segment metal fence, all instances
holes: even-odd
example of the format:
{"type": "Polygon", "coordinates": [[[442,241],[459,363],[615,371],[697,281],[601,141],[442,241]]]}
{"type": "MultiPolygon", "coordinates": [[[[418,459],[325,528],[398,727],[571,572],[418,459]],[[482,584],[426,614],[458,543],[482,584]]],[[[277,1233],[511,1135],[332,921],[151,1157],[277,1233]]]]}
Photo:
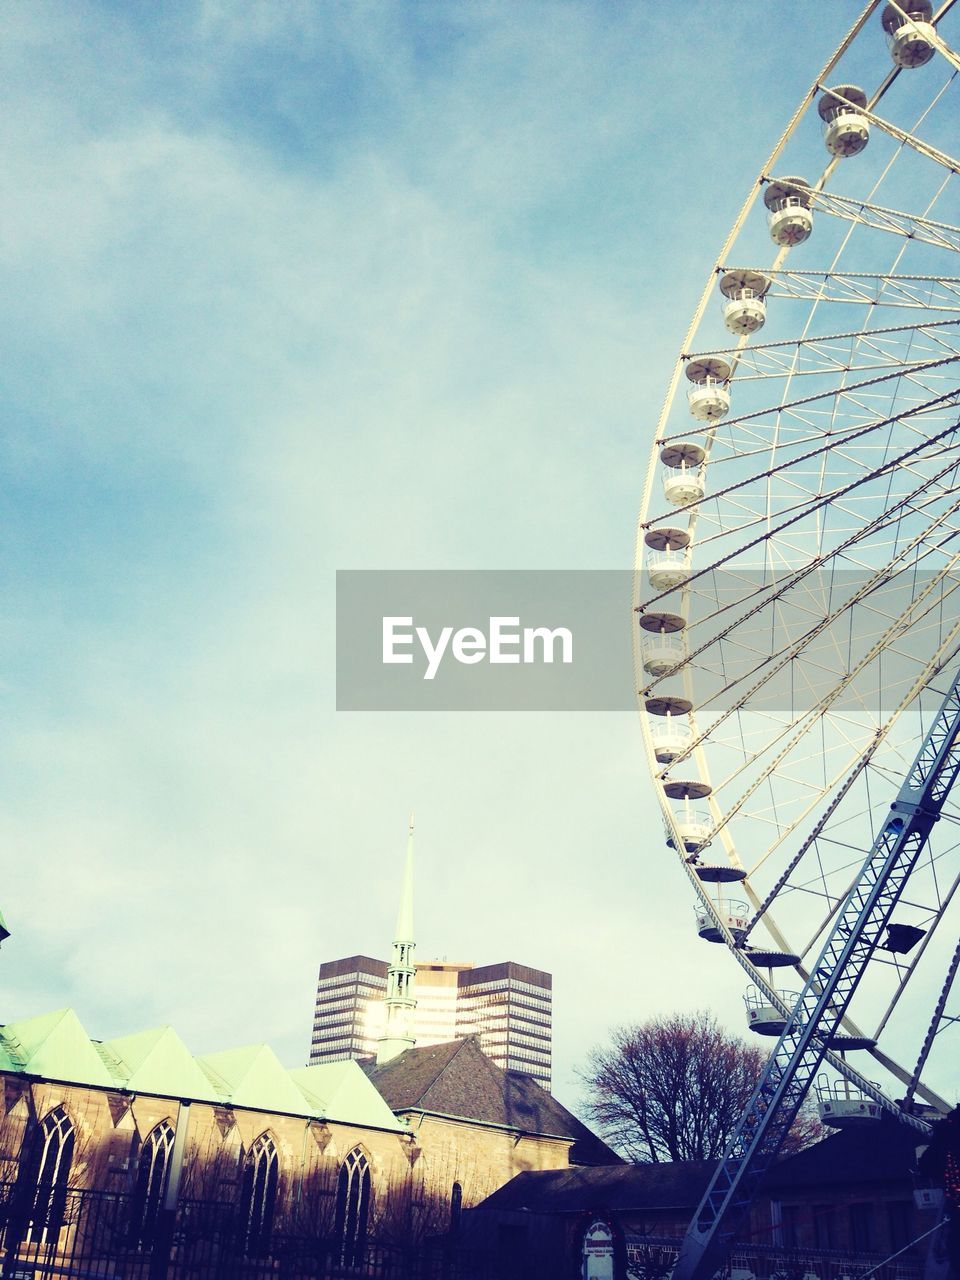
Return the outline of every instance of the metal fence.
{"type": "MultiPolygon", "coordinates": [[[[47,1203],[46,1217],[38,1213],[35,1199],[20,1207],[13,1187],[0,1183],[0,1280],[51,1280],[55,1277],[83,1280],[518,1280],[563,1280],[580,1275],[579,1261],[563,1243],[563,1231],[555,1232],[550,1241],[486,1230],[486,1248],[477,1246],[475,1234],[466,1243],[455,1233],[404,1243],[371,1237],[347,1244],[321,1231],[277,1223],[252,1252],[236,1203],[181,1199],[174,1214],[161,1213],[145,1227],[142,1204],[133,1194],[74,1189],[47,1203]]],[[[917,1254],[891,1261],[846,1253],[756,1245],[736,1247],[723,1273],[724,1280],[867,1280],[921,1280],[917,1254]]],[[[631,1280],[667,1280],[677,1254],[679,1240],[626,1235],[626,1271],[631,1280]]]]}
{"type": "Polygon", "coordinates": [[[399,1244],[370,1238],[347,1246],[313,1231],[276,1228],[255,1255],[245,1251],[244,1234],[235,1205],[206,1201],[181,1200],[175,1215],[160,1215],[145,1233],[139,1206],[131,1195],[87,1190],[68,1190],[57,1206],[54,1220],[19,1213],[10,1188],[0,1188],[0,1280],[46,1280],[55,1276],[80,1280],[268,1280],[480,1280],[497,1280],[497,1272],[490,1258],[464,1250],[454,1236],[427,1239],[413,1244],[399,1244]]]}
{"type": "MultiPolygon", "coordinates": [[[[845,1251],[758,1245],[735,1245],[727,1261],[723,1274],[726,1280],[864,1280],[869,1275],[871,1280],[922,1280],[923,1265],[914,1250],[888,1261],[883,1255],[852,1254],[845,1251]]],[[[682,1242],[678,1239],[628,1236],[626,1242],[628,1274],[635,1280],[659,1280],[670,1275],[682,1242]]]]}

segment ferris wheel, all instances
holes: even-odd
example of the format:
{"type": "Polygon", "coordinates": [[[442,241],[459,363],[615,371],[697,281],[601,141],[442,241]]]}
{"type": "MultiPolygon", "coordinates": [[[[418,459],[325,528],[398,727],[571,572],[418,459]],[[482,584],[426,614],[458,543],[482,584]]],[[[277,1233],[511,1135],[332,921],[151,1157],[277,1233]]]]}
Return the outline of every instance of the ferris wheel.
{"type": "MultiPolygon", "coordinates": [[[[655,432],[639,521],[635,584],[635,668],[648,765],[662,807],[666,842],[691,883],[697,935],[705,947],[724,945],[743,969],[747,1026],[758,1035],[780,1037],[907,775],[960,668],[960,158],[960,27],[951,0],[935,10],[928,0],[872,1],[830,58],[776,145],[721,249],[681,350],[655,432]]],[[[960,1042],[951,990],[960,959],[960,794],[947,797],[824,1049],[820,1117],[837,1126],[868,1122],[886,1108],[915,1123],[956,1103],[960,1082],[951,1071],[960,1042]]]]}

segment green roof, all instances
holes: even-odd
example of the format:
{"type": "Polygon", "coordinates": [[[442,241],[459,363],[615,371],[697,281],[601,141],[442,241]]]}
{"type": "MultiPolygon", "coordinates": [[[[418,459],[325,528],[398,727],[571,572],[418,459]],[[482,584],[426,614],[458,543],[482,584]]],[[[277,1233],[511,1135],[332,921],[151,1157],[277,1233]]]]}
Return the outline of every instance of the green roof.
{"type": "Polygon", "coordinates": [[[100,1053],[114,1063],[114,1074],[125,1079],[125,1088],[135,1092],[157,1093],[215,1102],[220,1100],[209,1080],[172,1027],[165,1026],[103,1042],[100,1053]]]}
{"type": "Polygon", "coordinates": [[[304,1110],[305,1099],[268,1045],[262,1044],[203,1056],[198,1060],[201,1067],[215,1086],[224,1090],[235,1106],[252,1106],[279,1112],[300,1112],[304,1110]]]}
{"type": "Polygon", "coordinates": [[[26,1074],[89,1085],[112,1086],[115,1081],[73,1010],[69,1008],[9,1024],[2,1028],[4,1046],[20,1071],[26,1074]]]}
{"type": "Polygon", "coordinates": [[[351,1123],[360,1115],[370,1116],[366,1123],[374,1127],[396,1129],[401,1128],[389,1106],[356,1061],[348,1060],[304,1067],[290,1071],[290,1077],[299,1088],[310,1106],[316,1107],[329,1120],[351,1123]]]}
{"type": "Polygon", "coordinates": [[[399,1132],[405,1130],[355,1061],[286,1070],[269,1047],[261,1044],[194,1058],[172,1027],[164,1026],[101,1042],[91,1040],[74,1011],[70,1008],[0,1026],[0,1073],[29,1075],[58,1081],[336,1121],[399,1132]]]}

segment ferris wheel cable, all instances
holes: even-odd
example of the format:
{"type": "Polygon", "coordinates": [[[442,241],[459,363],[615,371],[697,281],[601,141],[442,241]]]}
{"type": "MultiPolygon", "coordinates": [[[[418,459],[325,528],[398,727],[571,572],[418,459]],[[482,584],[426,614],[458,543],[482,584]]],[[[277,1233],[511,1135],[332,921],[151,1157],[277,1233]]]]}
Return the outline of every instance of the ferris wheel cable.
{"type": "MultiPolygon", "coordinates": [[[[832,1036],[864,974],[873,950],[873,930],[885,927],[899,899],[903,884],[921,855],[944,798],[960,769],[957,735],[960,730],[959,674],[937,717],[926,734],[917,757],[864,864],[862,875],[817,962],[815,977],[808,982],[756,1088],[744,1116],[706,1190],[685,1241],[674,1274],[686,1277],[711,1275],[720,1257],[711,1251],[725,1223],[728,1237],[751,1201],[753,1189],[778,1153],[824,1055],[824,1042],[832,1036]]],[[[903,1115],[905,1123],[915,1123],[916,1117],[903,1115]]]]}
{"type": "MultiPolygon", "coordinates": [[[[897,333],[924,332],[957,327],[960,320],[952,318],[918,325],[913,323],[882,327],[877,329],[860,329],[810,337],[806,336],[762,342],[750,342],[745,346],[736,348],[740,360],[749,353],[787,348],[815,346],[824,343],[845,341],[851,339],[871,339],[897,333]]],[[[730,354],[735,348],[731,346],[688,353],[681,357],[689,361],[730,354]]]]}
{"type": "MultiPolygon", "coordinates": [[[[841,677],[831,691],[802,714],[797,730],[754,781],[733,804],[725,807],[723,815],[711,834],[715,834],[743,809],[746,804],[766,782],[799,742],[817,725],[827,709],[848,690],[858,674],[875,661],[876,657],[887,647],[889,631],[883,634],[852,669],[841,677]]],[[[960,636],[960,620],[951,635],[960,636]]],[[[951,568],[960,561],[960,553],[952,559],[951,568]]],[[[762,860],[750,868],[751,873],[762,864],[762,860]]],[[[931,584],[927,590],[932,592],[935,584],[931,584]]]]}
{"type": "Polygon", "coordinates": [[[906,1106],[910,1105],[923,1070],[934,1042],[960,963],[960,941],[955,950],[927,1032],[921,1047],[920,1054],[908,1085],[904,1100],[906,1106]]]}
{"type": "MultiPolygon", "coordinates": [[[[803,406],[837,398],[849,398],[854,392],[878,386],[904,377],[901,369],[893,371],[839,388],[831,388],[775,406],[769,406],[727,419],[708,428],[707,433],[715,437],[718,430],[725,430],[769,415],[783,413],[803,406]]],[[[856,429],[858,433],[865,434],[897,422],[910,415],[938,406],[960,393],[960,385],[930,400],[856,429]]],[[[910,372],[931,370],[959,362],[960,354],[952,352],[947,356],[920,362],[910,372]]],[[[660,446],[688,439],[691,433],[689,427],[686,431],[670,436],[659,437],[655,443],[660,446]]],[[[761,477],[751,476],[736,487],[742,487],[761,477]]],[[[805,461],[815,454],[809,454],[783,465],[794,465],[795,461],[805,461]]],[[[775,474],[784,467],[774,467],[762,474],[775,474]]],[[[688,506],[699,505],[711,496],[707,495],[688,506]]],[[[724,496],[732,490],[726,489],[712,496],[716,497],[724,496]]]]}
{"type": "MultiPolygon", "coordinates": [[[[946,892],[941,909],[934,914],[932,922],[912,955],[909,963],[903,966],[903,972],[900,978],[895,992],[874,1031],[874,1039],[878,1039],[886,1027],[906,989],[907,984],[921,961],[929,944],[936,935],[936,929],[960,885],[960,873],[946,892]]],[[[955,967],[948,974],[948,984],[941,994],[945,1002],[952,984],[955,967]]],[[[921,1071],[928,1055],[921,1053],[921,1059],[918,1064],[921,1071]]],[[[953,965],[957,964],[955,955],[953,965]]]]}
{"type": "MultiPolygon", "coordinates": [[[[960,322],[954,315],[950,318],[922,323],[910,322],[871,330],[863,328],[851,331],[800,337],[762,343],[755,343],[736,349],[740,362],[758,355],[775,355],[791,353],[796,349],[820,355],[820,348],[829,362],[826,372],[838,369],[848,373],[852,367],[848,364],[836,364],[836,357],[831,354],[834,344],[847,355],[847,343],[854,339],[861,341],[870,348],[887,354],[898,349],[893,342],[881,343],[880,339],[902,336],[911,341],[917,334],[939,342],[951,330],[955,330],[960,322]]],[[[721,347],[707,351],[691,353],[687,359],[692,361],[733,355],[734,347],[721,347]]],[[[788,368],[784,365],[773,370],[769,376],[780,376],[788,368]]],[[[725,418],[710,428],[719,429],[729,421],[725,418]]],[[[738,385],[744,378],[738,377],[738,385]]]]}
{"type": "MultiPolygon", "coordinates": [[[[813,205],[829,215],[847,221],[956,252],[960,250],[960,227],[853,197],[841,196],[835,193],[807,188],[813,205]]],[[[763,180],[769,182],[774,180],[768,177],[763,180]]]]}
{"type": "MultiPolygon", "coordinates": [[[[789,1019],[793,1009],[784,1003],[780,990],[767,980],[751,961],[748,953],[739,948],[722,917],[717,919],[717,927],[726,937],[728,949],[743,970],[772,1006],[789,1019]]],[[[864,1095],[898,1118],[904,1118],[897,1103],[886,1095],[874,1081],[868,1079],[840,1054],[828,1049],[824,1056],[825,1061],[864,1095]]],[[[879,1046],[875,1045],[870,1051],[871,1056],[896,1079],[905,1084],[909,1082],[909,1073],[879,1046]]],[[[916,1091],[929,1104],[945,1115],[951,1106],[928,1085],[920,1082],[916,1091]]],[[[712,910],[713,904],[691,865],[684,860],[682,864],[695,894],[707,908],[712,910]]],[[[863,1032],[846,1014],[842,1022],[843,1028],[856,1038],[863,1038],[863,1032]]],[[[925,1134],[930,1128],[923,1120],[911,1118],[906,1121],[925,1134]]],[[[773,927],[770,932],[777,944],[789,951],[789,945],[773,927]]],[[[805,983],[809,978],[809,972],[799,963],[794,969],[805,983]]]]}
{"type": "MultiPolygon", "coordinates": [[[[814,728],[821,717],[824,707],[822,703],[806,714],[806,722],[801,721],[801,729],[765,770],[752,789],[732,808],[727,808],[721,816],[714,794],[709,797],[711,813],[716,821],[708,839],[721,832],[750,796],[766,782],[777,765],[804,736],[814,728]]],[[[942,668],[944,658],[960,636],[960,619],[947,638],[921,670],[887,721],[875,731],[883,738],[929,680],[933,671],[942,668]]],[[[756,873],[777,848],[780,838],[747,868],[748,877],[756,873]]],[[[814,797],[809,808],[803,812],[785,829],[784,837],[808,816],[812,808],[820,799],[822,792],[814,797]]],[[[866,666],[873,658],[873,650],[857,666],[866,666]]],[[[849,683],[857,673],[855,669],[844,683],[849,683]]],[[[849,763],[841,766],[841,773],[850,768],[849,763]]],[[[708,731],[699,738],[701,742],[708,737],[708,731]]],[[[697,733],[695,721],[692,732],[697,733]]]]}
{"type": "MultiPolygon", "coordinates": [[[[765,592],[763,600],[741,615],[720,634],[711,638],[680,663],[652,681],[640,691],[644,696],[683,667],[705,653],[762,610],[767,608],[772,601],[780,598],[817,570],[834,554],[841,555],[846,547],[842,546],[829,556],[793,572],[785,582],[773,592],[765,592]]],[[[779,655],[787,654],[792,659],[805,639],[814,639],[847,611],[851,609],[876,590],[878,585],[891,580],[890,565],[894,561],[875,571],[872,577],[863,583],[857,593],[845,601],[831,614],[827,614],[807,635],[780,650],[779,655]]],[[[707,733],[713,734],[719,726],[732,715],[742,710],[746,700],[773,677],[785,664],[781,662],[775,669],[765,674],[764,680],[754,686],[718,720],[712,723],[707,733]]],[[[929,527],[906,542],[896,558],[908,560],[914,550],[930,537],[929,527]]],[[[729,681],[721,692],[726,694],[743,679],[749,678],[756,671],[747,673],[735,681],[729,681]]],[[[682,763],[706,734],[691,745],[673,764],[682,763]]],[[[960,498],[939,518],[941,522],[960,508],[960,498]]],[[[871,522],[879,527],[886,522],[887,513],[871,522]]],[[[707,617],[704,621],[710,621],[722,615],[725,610],[719,610],[707,617]]],[[[935,586],[947,575],[942,571],[938,579],[929,585],[935,586]]],[[[895,518],[897,514],[896,510],[890,513],[891,518],[895,518]]],[[[897,505],[907,505],[909,498],[897,505]]],[[[920,602],[920,597],[916,597],[916,602],[920,602]]],[[[949,541],[955,535],[951,533],[949,541]]]]}
{"type": "MultiPolygon", "coordinates": [[[[954,312],[960,299],[960,277],[939,277],[886,273],[863,273],[836,271],[807,271],[767,268],[765,274],[772,280],[765,297],[809,301],[816,296],[832,305],[862,305],[867,303],[874,307],[892,306],[898,309],[921,308],[930,311],[954,312]],[[860,281],[879,283],[883,288],[878,291],[867,291],[860,281]],[[827,285],[846,288],[848,292],[826,293],[827,285]],[[816,279],[821,287],[815,296],[808,286],[816,279]],[[944,296],[938,299],[935,289],[944,289],[944,296]],[[921,291],[923,285],[930,286],[921,291]]],[[[730,268],[720,268],[722,274],[730,268]]]]}
{"type": "Polygon", "coordinates": [[[873,740],[861,755],[839,790],[835,795],[807,838],[787,864],[786,868],[770,890],[747,925],[745,936],[746,941],[753,929],[773,903],[781,889],[786,885],[794,871],[799,865],[807,851],[813,846],[842,801],[867,767],[883,739],[881,728],[874,732],[873,740]]]}
{"type": "MultiPolygon", "coordinates": [[[[894,306],[898,309],[918,308],[953,311],[954,307],[944,305],[960,299],[960,277],[917,275],[895,272],[850,272],[828,268],[809,270],[766,267],[764,272],[771,281],[765,297],[809,301],[816,297],[832,305],[861,304],[894,306]],[[821,292],[830,284],[857,291],[852,293],[831,295],[821,292]],[[945,290],[942,300],[938,302],[938,290],[945,290]],[[868,282],[880,289],[867,289],[868,282]],[[815,282],[818,286],[815,294],[811,287],[815,282]]],[[[731,268],[721,267],[719,273],[726,273],[731,268]]]]}
{"type": "MultiPolygon", "coordinates": [[[[838,63],[877,7],[879,0],[868,0],[867,4],[838,47],[822,68],[815,83],[825,79],[838,63]]],[[[762,172],[768,171],[773,167],[815,95],[815,88],[811,88],[793,114],[766,161],[762,172]]],[[[748,194],[718,255],[715,266],[726,258],[761,190],[763,180],[759,177],[748,194]]],[[[689,347],[692,337],[699,325],[713,292],[713,272],[711,271],[691,321],[683,347],[689,347]]],[[[675,394],[682,371],[682,362],[678,359],[675,364],[659,419],[660,427],[664,424],[675,394]]],[[[645,511],[649,503],[654,471],[650,467],[641,509],[645,511]]],[[[643,526],[639,526],[637,534],[637,562],[642,548],[643,526]]],[[[783,247],[776,256],[774,266],[778,266],[785,260],[788,250],[783,247]]],[[[891,83],[898,73],[897,67],[887,77],[891,83]]],[[[952,4],[954,0],[947,0],[947,5],[952,4]]]]}
{"type": "MultiPolygon", "coordinates": [[[[718,691],[698,703],[699,710],[709,706],[712,701],[725,696],[762,671],[763,677],[742,696],[750,697],[761,689],[777,674],[802,653],[805,647],[817,639],[839,619],[869,598],[881,587],[890,585],[897,577],[912,576],[915,566],[911,564],[895,573],[890,573],[890,564],[874,571],[873,577],[864,582],[855,594],[847,598],[831,612],[823,615],[808,631],[783,643],[779,649],[767,652],[742,641],[737,642],[738,654],[753,652],[761,659],[756,666],[735,677],[729,677],[718,691]]],[[[639,692],[645,696],[697,657],[709,652],[743,622],[798,585],[803,579],[796,575],[775,592],[764,592],[763,600],[727,628],[723,636],[712,637],[691,654],[658,676],[639,692]]],[[[913,552],[929,538],[929,529],[905,543],[897,558],[909,560],[913,552]]],[[[931,606],[917,614],[917,620],[922,620],[933,610],[939,610],[960,585],[955,583],[944,595],[935,597],[931,606]]],[[[921,559],[940,551],[959,534],[952,530],[943,542],[921,551],[921,559]]],[[[701,620],[707,622],[722,616],[730,608],[743,603],[742,598],[731,605],[720,609],[701,620]]],[[[940,523],[960,509],[960,499],[938,519],[940,523]]],[[[945,569],[938,576],[933,585],[939,585],[947,576],[945,569]]],[[[899,653],[894,636],[889,647],[893,653],[899,653]]],[[[829,556],[809,569],[822,568],[829,556]]],[[[689,751],[668,765],[680,764],[689,751]]],[[[723,720],[711,722],[711,733],[723,720]]],[[[839,650],[837,656],[845,659],[846,654],[839,650]]],[[[731,711],[743,710],[739,703],[731,711]]]]}
{"type": "MultiPolygon", "coordinates": [[[[697,547],[703,549],[718,540],[726,540],[731,532],[742,533],[759,525],[768,525],[768,518],[765,514],[759,515],[749,511],[749,518],[741,520],[739,524],[726,526],[711,534],[705,536],[698,540],[697,547]]],[[[785,515],[797,511],[806,512],[809,505],[806,500],[781,509],[781,514],[785,515]]],[[[917,497],[917,490],[912,495],[908,495],[907,504],[915,514],[921,512],[924,504],[919,502],[915,507],[911,506],[912,499],[917,497]]],[[[932,502],[940,498],[942,494],[938,493],[929,497],[928,501],[932,502]]],[[[939,476],[953,469],[952,462],[939,476]]],[[[844,551],[850,551],[850,545],[845,545],[844,551]]],[[[756,456],[756,450],[746,456],[756,456]]],[[[952,487],[945,492],[951,493],[955,490],[952,487]]],[[[823,552],[824,557],[833,553],[823,552]]],[[[715,615],[708,615],[708,621],[715,615]]]]}
{"type": "Polygon", "coordinates": [[[823,85],[817,85],[820,92],[829,93],[832,98],[855,110],[861,116],[881,130],[925,157],[945,167],[954,174],[960,173],[960,163],[952,157],[920,139],[911,133],[875,114],[866,106],[857,105],[843,95],[839,89],[830,89],[823,85]]]}
{"type": "MultiPolygon", "coordinates": [[[[790,527],[808,514],[820,509],[869,481],[879,477],[954,433],[960,422],[954,422],[948,427],[932,435],[912,448],[855,478],[850,482],[804,505],[804,511],[781,523],[768,533],[757,538],[702,570],[695,571],[687,581],[692,582],[790,527]]],[[[757,476],[732,483],[721,490],[698,501],[675,507],[674,513],[666,513],[642,524],[643,529],[654,527],[669,516],[711,500],[716,501],[749,485],[757,478],[769,477],[809,459],[817,456],[836,446],[837,440],[826,444],[782,466],[769,468],[757,476]]],[[[960,393],[960,389],[955,389],[906,412],[864,426],[845,436],[846,440],[858,438],[889,425],[917,415],[939,405],[953,402],[960,393]]],[[[653,599],[639,606],[637,611],[664,597],[669,592],[661,592],[653,599]]]]}

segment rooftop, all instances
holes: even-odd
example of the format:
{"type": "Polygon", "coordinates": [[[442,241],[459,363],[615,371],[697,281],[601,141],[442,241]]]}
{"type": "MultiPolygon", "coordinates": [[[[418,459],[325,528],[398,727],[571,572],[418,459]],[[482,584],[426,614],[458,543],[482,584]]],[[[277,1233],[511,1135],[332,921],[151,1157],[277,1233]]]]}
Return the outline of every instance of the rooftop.
{"type": "Polygon", "coordinates": [[[346,1061],[287,1070],[268,1046],[261,1044],[194,1057],[171,1026],[163,1026],[106,1041],[91,1039],[73,1009],[66,1009],[0,1026],[0,1072],[75,1084],[350,1123],[397,1132],[404,1129],[356,1062],[346,1061]]]}
{"type": "Polygon", "coordinates": [[[416,1111],[515,1129],[527,1134],[573,1139],[569,1157],[572,1163],[591,1165],[623,1164],[621,1158],[531,1077],[518,1071],[504,1071],[483,1052],[476,1035],[451,1042],[409,1049],[383,1065],[364,1064],[364,1071],[395,1112],[416,1111]]]}

